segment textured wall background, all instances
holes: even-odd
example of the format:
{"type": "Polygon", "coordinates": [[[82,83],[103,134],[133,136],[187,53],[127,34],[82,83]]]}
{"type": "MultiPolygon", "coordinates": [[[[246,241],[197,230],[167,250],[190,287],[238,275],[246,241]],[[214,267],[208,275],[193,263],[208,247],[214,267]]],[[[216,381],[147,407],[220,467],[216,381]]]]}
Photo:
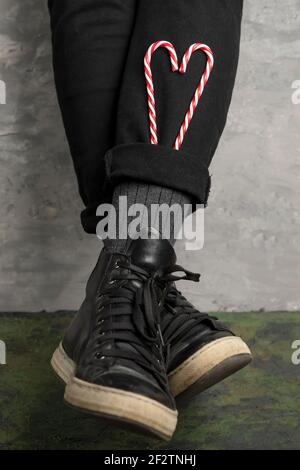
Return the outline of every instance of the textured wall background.
{"type": "MultiPolygon", "coordinates": [[[[203,251],[185,253],[180,245],[179,262],[204,273],[201,285],[189,285],[184,288],[204,310],[284,309],[293,310],[300,309],[300,216],[299,212],[300,192],[300,137],[299,128],[300,106],[292,103],[292,82],[300,78],[300,0],[245,0],[243,31],[240,63],[235,92],[227,127],[212,166],[213,186],[209,207],[206,211],[206,241],[203,251]]],[[[76,308],[83,297],[85,283],[100,248],[99,241],[82,233],[78,216],[81,206],[54,93],[46,0],[0,0],[0,77],[7,85],[7,104],[0,105],[0,310],[48,310],[76,308]]]]}

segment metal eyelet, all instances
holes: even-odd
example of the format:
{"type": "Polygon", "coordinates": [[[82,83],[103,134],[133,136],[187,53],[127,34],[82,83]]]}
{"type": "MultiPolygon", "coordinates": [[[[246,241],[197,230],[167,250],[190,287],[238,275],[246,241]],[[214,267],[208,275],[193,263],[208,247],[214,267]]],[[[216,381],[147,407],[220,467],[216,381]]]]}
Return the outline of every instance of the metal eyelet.
{"type": "Polygon", "coordinates": [[[96,302],[97,308],[99,311],[103,309],[105,307],[102,304],[104,299],[104,295],[100,295],[100,296],[96,298],[96,302]]]}
{"type": "Polygon", "coordinates": [[[107,357],[102,355],[102,357],[99,352],[96,352],[94,355],[95,358],[98,359],[103,360],[107,357]]]}

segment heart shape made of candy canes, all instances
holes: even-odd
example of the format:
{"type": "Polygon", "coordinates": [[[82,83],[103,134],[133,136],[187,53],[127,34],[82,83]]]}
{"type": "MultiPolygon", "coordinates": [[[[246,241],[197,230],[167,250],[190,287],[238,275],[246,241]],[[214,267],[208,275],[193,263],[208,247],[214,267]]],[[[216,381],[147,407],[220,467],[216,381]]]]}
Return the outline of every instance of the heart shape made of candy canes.
{"type": "Polygon", "coordinates": [[[207,59],[206,66],[199,83],[197,87],[175,141],[173,148],[179,150],[183,142],[186,133],[193,117],[195,111],[208,80],[214,64],[214,60],[213,53],[209,46],[199,43],[194,43],[187,49],[179,67],[176,51],[173,45],[168,41],[161,40],[153,43],[148,49],[144,58],[144,69],[148,99],[148,107],[150,131],[150,138],[151,144],[157,145],[158,143],[156,116],[156,109],[154,89],[151,65],[152,54],[159,48],[166,48],[170,57],[172,71],[184,74],[192,55],[195,51],[200,50],[206,54],[207,59]]]}

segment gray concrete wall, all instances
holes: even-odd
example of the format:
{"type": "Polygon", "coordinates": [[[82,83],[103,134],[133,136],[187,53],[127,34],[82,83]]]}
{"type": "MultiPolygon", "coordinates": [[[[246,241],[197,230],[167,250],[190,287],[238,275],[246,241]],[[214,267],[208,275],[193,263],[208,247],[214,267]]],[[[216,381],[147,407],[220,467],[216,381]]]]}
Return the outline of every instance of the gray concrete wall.
{"type": "MultiPolygon", "coordinates": [[[[184,253],[183,246],[179,245],[180,262],[203,273],[201,284],[183,287],[201,308],[210,310],[281,309],[300,310],[300,216],[299,212],[300,192],[300,140],[299,129],[300,105],[292,103],[292,83],[300,77],[300,0],[245,0],[244,19],[240,63],[235,92],[227,127],[212,166],[213,186],[209,207],[206,212],[205,247],[200,253],[184,253]]],[[[0,0],[0,77],[7,85],[6,104],[0,104],[0,310],[48,310],[76,308],[82,299],[85,283],[100,248],[100,242],[82,232],[78,216],[82,206],[79,197],[54,93],[46,0],[0,0]]]]}

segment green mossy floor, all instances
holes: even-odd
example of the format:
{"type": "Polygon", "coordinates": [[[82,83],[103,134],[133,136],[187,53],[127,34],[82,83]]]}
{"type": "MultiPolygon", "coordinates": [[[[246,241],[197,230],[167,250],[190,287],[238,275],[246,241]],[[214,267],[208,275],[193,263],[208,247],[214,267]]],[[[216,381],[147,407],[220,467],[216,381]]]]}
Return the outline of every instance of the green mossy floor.
{"type": "Polygon", "coordinates": [[[245,338],[253,351],[254,359],[252,365],[201,395],[184,408],[179,408],[179,420],[177,430],[171,442],[167,444],[162,442],[103,424],[97,418],[77,412],[62,403],[63,387],[53,374],[49,364],[50,357],[71,317],[71,313],[39,314],[0,314],[0,338],[7,344],[7,365],[0,365],[0,449],[103,449],[107,450],[168,449],[300,449],[300,367],[291,363],[291,345],[294,340],[300,340],[300,316],[299,312],[291,313],[266,313],[218,314],[219,318],[228,322],[236,332],[245,338]]]}

